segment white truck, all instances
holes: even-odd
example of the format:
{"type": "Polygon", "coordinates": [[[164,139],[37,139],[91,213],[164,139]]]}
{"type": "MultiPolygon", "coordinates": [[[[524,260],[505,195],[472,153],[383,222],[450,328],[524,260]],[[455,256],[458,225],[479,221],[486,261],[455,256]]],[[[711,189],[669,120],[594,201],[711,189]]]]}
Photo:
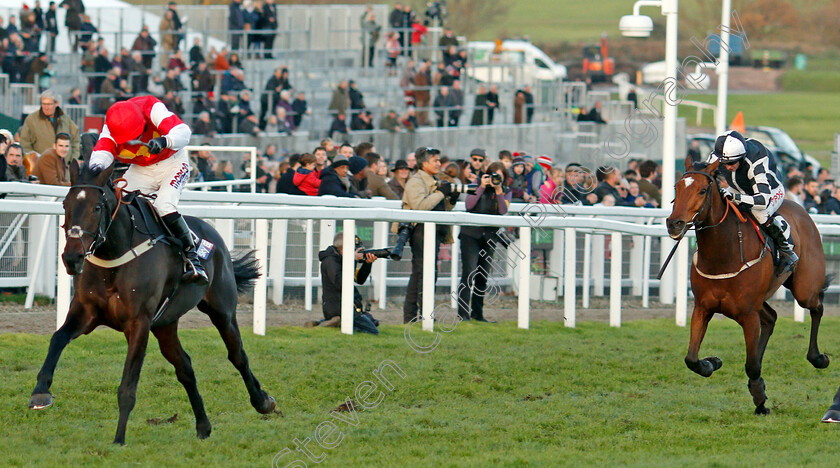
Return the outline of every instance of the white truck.
{"type": "Polygon", "coordinates": [[[565,66],[555,63],[550,57],[532,43],[522,40],[506,40],[497,42],[485,41],[467,42],[468,61],[467,66],[467,76],[478,81],[488,83],[499,83],[514,82],[528,84],[536,84],[541,81],[557,81],[565,79],[567,75],[567,70],[565,66]]]}

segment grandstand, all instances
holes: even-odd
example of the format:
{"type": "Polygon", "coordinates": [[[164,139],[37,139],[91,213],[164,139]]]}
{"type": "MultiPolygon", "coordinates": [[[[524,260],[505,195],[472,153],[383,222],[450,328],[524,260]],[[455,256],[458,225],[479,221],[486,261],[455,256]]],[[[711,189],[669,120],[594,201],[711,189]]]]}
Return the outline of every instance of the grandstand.
{"type": "MultiPolygon", "coordinates": [[[[387,22],[389,5],[372,5],[373,11],[382,28],[372,67],[364,67],[362,52],[363,31],[359,22],[365,6],[351,5],[277,5],[278,26],[270,60],[247,50],[230,50],[240,56],[246,88],[251,91],[251,108],[258,116],[266,83],[276,68],[287,67],[295,95],[303,91],[310,111],[292,134],[238,134],[238,119],[234,119],[232,134],[218,134],[211,138],[195,136],[195,144],[209,140],[218,145],[250,145],[262,148],[274,142],[286,153],[309,151],[325,136],[333,116],[327,108],[337,83],[351,78],[364,96],[366,106],[372,113],[375,126],[390,109],[402,114],[406,109],[406,89],[400,87],[400,71],[409,59],[401,55],[396,74],[386,67],[385,40],[391,30],[387,22]]],[[[617,99],[615,93],[589,90],[584,84],[555,81],[533,83],[535,119],[529,124],[513,124],[513,96],[525,83],[514,65],[499,65],[512,79],[498,84],[501,110],[492,125],[469,126],[479,83],[463,74],[463,108],[459,127],[419,127],[415,132],[357,131],[338,139],[354,142],[373,141],[388,160],[398,158],[419,145],[433,144],[442,148],[446,154],[463,155],[472,147],[522,149],[535,154],[553,155],[558,163],[586,160],[593,166],[603,163],[615,163],[599,142],[610,139],[610,135],[625,134],[630,137],[625,152],[636,158],[661,159],[661,145],[649,145],[627,129],[644,124],[635,120],[624,124],[631,115],[631,103],[617,99]],[[606,126],[576,121],[576,112],[590,107],[597,101],[602,102],[606,126]]],[[[152,55],[152,76],[162,74],[159,22],[165,6],[134,6],[117,1],[93,0],[85,2],[87,12],[110,57],[118,55],[121,47],[130,48],[144,24],[159,45],[152,55]]],[[[59,34],[55,52],[49,54],[53,73],[49,85],[66,97],[73,87],[82,89],[85,106],[63,106],[82,129],[99,129],[103,110],[98,103],[114,97],[90,90],[88,82],[103,79],[108,72],[80,71],[84,54],[71,52],[71,38],[64,24],[65,9],[58,9],[59,34]]],[[[220,51],[232,42],[227,20],[229,9],[225,6],[183,6],[177,10],[184,24],[185,37],[178,46],[185,58],[197,38],[206,57],[211,48],[220,51]]],[[[4,127],[16,128],[18,119],[37,107],[38,84],[12,83],[8,76],[0,75],[0,112],[5,116],[4,127]]],[[[441,29],[430,28],[421,45],[412,48],[413,59],[430,59],[434,67],[442,58],[436,41],[441,29]]],[[[182,118],[189,123],[197,119],[196,99],[204,93],[193,91],[191,80],[181,77],[185,89],[176,93],[183,106],[182,118]]],[[[19,2],[15,5],[0,7],[0,16],[17,15],[19,2]]],[[[218,98],[224,71],[212,71],[217,77],[212,95],[218,98]]],[[[440,87],[432,85],[426,88],[414,87],[408,91],[428,89],[434,97],[440,87]]],[[[684,138],[678,138],[678,154],[685,153],[684,138]]],[[[268,103],[273,107],[272,93],[267,93],[268,103]]],[[[679,124],[678,133],[684,135],[684,123],[679,124]]],[[[131,80],[135,75],[126,72],[124,79],[131,80]]],[[[47,41],[42,37],[41,50],[47,41]]]]}

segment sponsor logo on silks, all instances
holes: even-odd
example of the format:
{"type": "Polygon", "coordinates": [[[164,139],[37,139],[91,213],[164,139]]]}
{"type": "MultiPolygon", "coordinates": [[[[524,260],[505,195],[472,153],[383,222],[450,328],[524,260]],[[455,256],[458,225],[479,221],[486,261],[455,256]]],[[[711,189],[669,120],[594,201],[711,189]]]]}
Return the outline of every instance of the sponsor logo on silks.
{"type": "Polygon", "coordinates": [[[190,169],[188,164],[183,164],[179,171],[173,178],[170,182],[171,186],[177,189],[181,188],[187,177],[190,169]]]}
{"type": "Polygon", "coordinates": [[[779,190],[772,196],[770,201],[773,202],[775,202],[784,197],[784,195],[783,191],[779,190]]]}
{"type": "Polygon", "coordinates": [[[204,239],[202,239],[196,251],[197,256],[203,260],[207,260],[212,252],[214,248],[214,244],[204,239]]]}

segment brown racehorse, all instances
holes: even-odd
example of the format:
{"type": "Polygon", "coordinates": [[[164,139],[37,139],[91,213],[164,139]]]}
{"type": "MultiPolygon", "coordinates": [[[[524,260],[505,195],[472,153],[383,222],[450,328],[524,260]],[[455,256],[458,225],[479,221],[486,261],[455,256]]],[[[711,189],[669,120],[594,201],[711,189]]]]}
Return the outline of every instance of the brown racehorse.
{"type": "Polygon", "coordinates": [[[686,158],[686,172],[677,183],[673,211],[667,222],[669,235],[678,241],[691,227],[695,228],[698,248],[691,269],[691,286],[695,299],[691,325],[689,346],[685,361],[689,369],[705,377],[711,376],[723,363],[717,356],[698,360],[698,352],[710,319],[716,312],[736,321],[743,329],[746,347],[746,373],[749,379],[748,387],[756,407],[755,414],[767,414],[765,387],[761,374],[762,358],[778,315],[766,302],[782,284],[789,289],[798,303],[810,311],[812,322],[807,360],[817,369],[829,366],[829,357],[818,350],[817,337],[823,310],[824,291],[830,279],[826,277],[825,260],[820,235],[813,221],[802,206],[786,200],[778,210],[790,225],[796,252],[801,260],[793,272],[775,276],[772,258],[751,223],[742,221],[734,205],[725,201],[720,194],[716,173],[720,161],[711,164],[699,163],[695,166],[686,158]]]}

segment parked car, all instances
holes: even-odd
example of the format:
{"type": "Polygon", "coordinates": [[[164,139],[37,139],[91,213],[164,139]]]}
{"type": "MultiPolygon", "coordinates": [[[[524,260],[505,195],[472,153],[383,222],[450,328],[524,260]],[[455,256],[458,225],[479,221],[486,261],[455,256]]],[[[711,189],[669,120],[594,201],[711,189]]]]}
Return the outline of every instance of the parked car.
{"type": "Polygon", "coordinates": [[[499,44],[488,41],[476,41],[467,43],[468,63],[467,76],[481,82],[493,83],[522,82],[529,84],[536,84],[540,81],[554,81],[566,79],[568,69],[563,65],[557,64],[546,54],[540,49],[528,41],[518,40],[505,40],[499,44]]]}
{"type": "Polygon", "coordinates": [[[813,177],[815,177],[822,165],[816,159],[809,155],[803,153],[798,147],[793,139],[784,131],[778,128],[765,126],[746,126],[745,137],[756,139],[760,141],[767,147],[775,151],[785,170],[792,165],[798,168],[803,168],[806,162],[811,164],[814,170],[813,177]]]}

